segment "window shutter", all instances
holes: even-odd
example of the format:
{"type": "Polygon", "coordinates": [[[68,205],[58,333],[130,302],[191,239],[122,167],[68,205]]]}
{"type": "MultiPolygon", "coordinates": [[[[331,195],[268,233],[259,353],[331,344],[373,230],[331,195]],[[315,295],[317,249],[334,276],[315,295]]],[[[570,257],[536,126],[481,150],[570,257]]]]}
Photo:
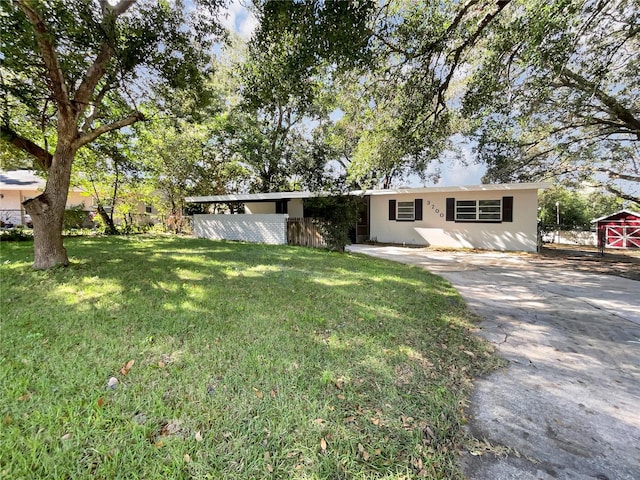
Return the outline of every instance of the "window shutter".
{"type": "Polygon", "coordinates": [[[513,222],[513,196],[506,196],[502,198],[502,222],[513,222]]]}
{"type": "Polygon", "coordinates": [[[414,204],[414,220],[419,221],[423,220],[423,200],[421,199],[415,199],[414,204]]]}
{"type": "Polygon", "coordinates": [[[396,200],[389,200],[389,220],[392,221],[396,220],[396,200]]]}
{"type": "Polygon", "coordinates": [[[455,198],[447,198],[446,201],[446,221],[455,221],[455,198]]]}

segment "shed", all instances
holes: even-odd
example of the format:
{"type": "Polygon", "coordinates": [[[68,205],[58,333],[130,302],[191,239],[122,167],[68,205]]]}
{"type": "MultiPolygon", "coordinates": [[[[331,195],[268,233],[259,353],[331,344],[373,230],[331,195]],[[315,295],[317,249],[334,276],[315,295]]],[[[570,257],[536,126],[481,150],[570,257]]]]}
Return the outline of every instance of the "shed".
{"type": "Polygon", "coordinates": [[[615,213],[593,220],[592,223],[596,223],[599,247],[603,242],[605,247],[612,248],[640,248],[640,214],[627,210],[621,210],[615,213]]]}

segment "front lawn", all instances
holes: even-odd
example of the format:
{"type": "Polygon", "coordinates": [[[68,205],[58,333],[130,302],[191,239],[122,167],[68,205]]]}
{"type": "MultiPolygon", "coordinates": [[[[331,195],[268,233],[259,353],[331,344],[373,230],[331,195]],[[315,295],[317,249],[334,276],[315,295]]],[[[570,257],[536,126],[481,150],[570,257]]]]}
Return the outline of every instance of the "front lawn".
{"type": "Polygon", "coordinates": [[[261,478],[457,478],[456,453],[462,439],[464,396],[469,393],[470,377],[492,369],[497,362],[489,347],[469,332],[471,317],[457,293],[446,281],[417,268],[361,256],[294,247],[255,245],[180,238],[140,237],[66,239],[72,267],[44,272],[31,270],[33,244],[29,243],[0,243],[0,413],[1,419],[0,478],[252,479],[261,478]]]}

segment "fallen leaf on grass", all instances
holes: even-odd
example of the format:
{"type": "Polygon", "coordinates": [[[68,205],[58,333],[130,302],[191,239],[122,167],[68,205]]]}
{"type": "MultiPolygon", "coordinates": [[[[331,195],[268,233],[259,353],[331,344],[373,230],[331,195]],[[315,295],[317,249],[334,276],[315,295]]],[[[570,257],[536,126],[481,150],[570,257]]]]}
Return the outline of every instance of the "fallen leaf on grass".
{"type": "Polygon", "coordinates": [[[274,470],[272,465],[267,463],[266,468],[269,473],[273,473],[273,469],[274,470]]]}
{"type": "Polygon", "coordinates": [[[368,461],[370,457],[369,453],[366,450],[363,445],[359,443],[358,446],[358,451],[359,453],[362,457],[364,461],[368,461]]]}
{"type": "Polygon", "coordinates": [[[119,372],[121,375],[125,376],[128,374],[135,362],[136,361],[132,359],[125,363],[119,372]]]}
{"type": "Polygon", "coordinates": [[[467,350],[464,350],[463,353],[464,353],[469,356],[469,357],[474,358],[476,357],[475,353],[472,352],[467,350]]]}
{"type": "Polygon", "coordinates": [[[67,433],[63,435],[60,439],[64,441],[67,440],[69,440],[71,437],[71,433],[67,433]]]}
{"type": "Polygon", "coordinates": [[[196,442],[202,442],[203,438],[200,431],[197,431],[195,434],[195,438],[196,442]]]}
{"type": "Polygon", "coordinates": [[[184,456],[184,460],[186,463],[190,463],[191,459],[189,454],[187,453],[185,453],[184,456]]]}
{"type": "Polygon", "coordinates": [[[425,425],[424,429],[423,427],[423,432],[425,435],[426,436],[430,437],[430,439],[435,440],[436,438],[436,437],[432,429],[427,425],[425,425]]]}
{"type": "Polygon", "coordinates": [[[324,453],[327,449],[327,443],[325,439],[326,438],[322,438],[320,442],[321,453],[324,453]]]}
{"type": "Polygon", "coordinates": [[[104,400],[101,396],[100,398],[98,398],[97,402],[97,406],[101,408],[101,406],[102,408],[104,404],[104,400]]]}
{"type": "Polygon", "coordinates": [[[19,399],[16,400],[25,402],[27,401],[31,398],[31,394],[30,392],[26,392],[25,394],[17,398],[19,399]]]}
{"type": "Polygon", "coordinates": [[[325,420],[321,418],[317,418],[312,422],[319,425],[325,422],[325,420]]]}
{"type": "Polygon", "coordinates": [[[253,388],[254,393],[257,398],[262,399],[263,397],[263,393],[258,389],[254,387],[253,388]]]}

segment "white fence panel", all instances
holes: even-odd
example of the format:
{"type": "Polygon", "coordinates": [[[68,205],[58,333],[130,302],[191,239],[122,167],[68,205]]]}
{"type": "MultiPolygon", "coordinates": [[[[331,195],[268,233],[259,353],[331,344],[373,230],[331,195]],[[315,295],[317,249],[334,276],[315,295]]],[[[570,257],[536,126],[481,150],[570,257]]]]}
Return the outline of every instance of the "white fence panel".
{"type": "Polygon", "coordinates": [[[287,244],[287,214],[195,214],[193,218],[193,233],[195,237],[222,240],[232,240],[271,244],[287,244]]]}

